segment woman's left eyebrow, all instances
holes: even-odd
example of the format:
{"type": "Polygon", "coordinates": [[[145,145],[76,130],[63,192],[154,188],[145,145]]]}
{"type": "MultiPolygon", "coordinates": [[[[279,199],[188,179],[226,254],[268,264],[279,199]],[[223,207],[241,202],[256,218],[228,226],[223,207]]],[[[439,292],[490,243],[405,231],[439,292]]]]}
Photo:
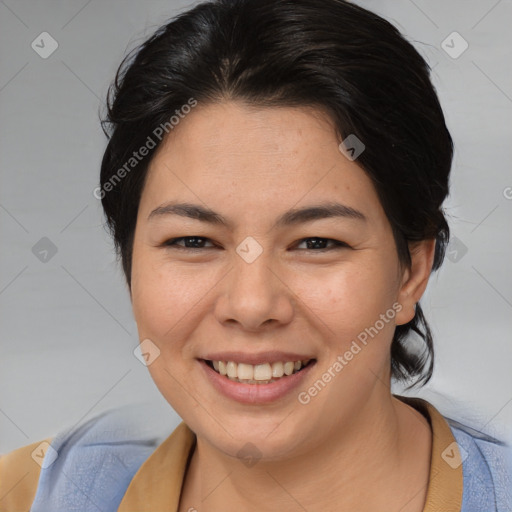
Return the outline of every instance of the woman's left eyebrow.
{"type": "Polygon", "coordinates": [[[317,204],[298,209],[291,209],[279,217],[273,228],[285,227],[327,218],[339,217],[366,222],[367,220],[366,215],[352,207],[335,202],[317,204]]]}
{"type": "MultiPolygon", "coordinates": [[[[366,222],[367,218],[363,213],[349,206],[334,202],[328,202],[296,209],[289,210],[280,216],[275,223],[272,229],[285,227],[327,218],[339,217],[366,222]]],[[[190,203],[186,203],[169,202],[159,206],[150,212],[148,217],[148,221],[158,217],[170,215],[176,215],[197,220],[214,225],[222,225],[232,229],[231,223],[220,214],[206,207],[190,203]]]]}

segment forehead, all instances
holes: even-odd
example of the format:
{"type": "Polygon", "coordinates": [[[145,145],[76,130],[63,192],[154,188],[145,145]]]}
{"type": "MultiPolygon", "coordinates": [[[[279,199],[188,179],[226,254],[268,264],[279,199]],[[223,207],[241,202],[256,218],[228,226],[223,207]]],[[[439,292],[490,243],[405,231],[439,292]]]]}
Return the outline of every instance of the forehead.
{"type": "Polygon", "coordinates": [[[309,108],[283,107],[254,107],[238,102],[224,102],[198,106],[178,123],[164,141],[150,164],[140,207],[141,214],[147,214],[156,206],[174,200],[202,203],[212,209],[240,218],[245,215],[249,218],[255,214],[272,216],[291,207],[323,202],[336,201],[363,212],[368,217],[377,217],[383,214],[375,189],[369,177],[356,163],[346,158],[339,149],[339,142],[332,122],[322,111],[309,108]]]}

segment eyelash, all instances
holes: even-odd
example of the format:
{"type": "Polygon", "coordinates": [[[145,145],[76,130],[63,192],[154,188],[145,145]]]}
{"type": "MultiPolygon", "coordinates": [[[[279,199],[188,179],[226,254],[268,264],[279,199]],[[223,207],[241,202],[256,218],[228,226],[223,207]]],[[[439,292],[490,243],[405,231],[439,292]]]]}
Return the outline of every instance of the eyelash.
{"type": "MultiPolygon", "coordinates": [[[[200,251],[204,249],[212,249],[216,247],[186,247],[178,245],[177,246],[177,242],[193,239],[197,239],[206,241],[210,241],[207,237],[193,236],[189,236],[187,237],[181,237],[170,239],[164,242],[162,246],[169,248],[181,250],[186,251],[200,251]]],[[[316,237],[307,237],[298,241],[300,244],[304,242],[309,240],[324,241],[332,242],[335,246],[330,248],[312,249],[308,252],[312,251],[317,252],[324,252],[338,249],[351,248],[347,243],[332,239],[328,238],[316,237]]],[[[307,249],[299,249],[302,250],[309,250],[307,249]]]]}

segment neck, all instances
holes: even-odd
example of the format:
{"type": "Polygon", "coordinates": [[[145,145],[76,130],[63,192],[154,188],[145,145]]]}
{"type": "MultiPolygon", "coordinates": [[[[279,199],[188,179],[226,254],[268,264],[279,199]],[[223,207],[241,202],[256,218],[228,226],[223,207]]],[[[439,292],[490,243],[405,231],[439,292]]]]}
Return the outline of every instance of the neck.
{"type": "Polygon", "coordinates": [[[189,468],[182,498],[183,511],[193,507],[199,510],[223,511],[248,510],[268,511],[287,510],[331,510],[334,502],[338,510],[369,512],[385,508],[405,512],[419,512],[423,510],[429,474],[431,446],[430,428],[426,419],[417,411],[391,396],[388,389],[384,396],[375,394],[352,416],[349,424],[332,433],[323,444],[305,454],[282,461],[258,461],[253,467],[246,467],[237,459],[227,456],[199,438],[189,468]]]}

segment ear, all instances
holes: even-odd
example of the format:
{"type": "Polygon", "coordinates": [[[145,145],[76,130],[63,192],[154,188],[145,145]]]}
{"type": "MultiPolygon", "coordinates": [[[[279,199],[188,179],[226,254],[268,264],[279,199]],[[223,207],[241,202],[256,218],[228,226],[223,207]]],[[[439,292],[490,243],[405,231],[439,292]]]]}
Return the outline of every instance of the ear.
{"type": "Polygon", "coordinates": [[[415,307],[426,289],[431,272],[435,253],[435,239],[428,239],[417,242],[413,242],[409,244],[409,250],[411,257],[411,265],[404,271],[398,296],[398,302],[402,305],[402,309],[396,314],[396,325],[406,324],[414,318],[415,312],[415,307]]]}

